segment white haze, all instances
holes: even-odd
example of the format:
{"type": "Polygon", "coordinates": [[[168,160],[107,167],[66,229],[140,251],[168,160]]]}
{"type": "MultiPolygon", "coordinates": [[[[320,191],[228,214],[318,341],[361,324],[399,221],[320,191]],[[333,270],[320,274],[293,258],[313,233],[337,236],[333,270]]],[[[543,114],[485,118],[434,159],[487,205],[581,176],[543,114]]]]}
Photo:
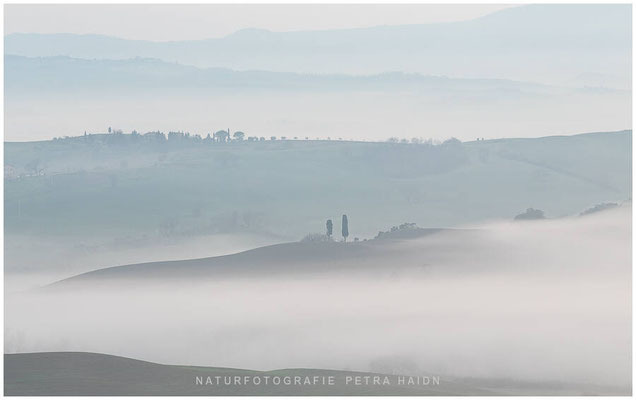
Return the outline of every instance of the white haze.
{"type": "Polygon", "coordinates": [[[186,6],[177,4],[8,4],[5,9],[5,35],[18,32],[100,34],[139,40],[164,41],[187,40],[197,40],[228,35],[242,29],[254,28],[283,31],[338,29],[347,29],[383,25],[434,23],[472,19],[511,6],[490,4],[281,4],[190,4],[186,6]],[[171,21],[166,24],[157,24],[156,21],[171,21]]]}
{"type": "Polygon", "coordinates": [[[139,237],[106,238],[95,235],[83,238],[60,236],[61,237],[20,235],[5,235],[5,254],[10,262],[5,265],[5,290],[15,292],[33,289],[61,279],[94,270],[115,266],[146,262],[189,259],[226,255],[281,242],[281,238],[273,235],[242,233],[240,234],[224,234],[202,235],[194,237],[171,238],[161,237],[139,237]]]}
{"type": "Polygon", "coordinates": [[[5,352],[52,351],[68,350],[102,352],[163,363],[220,366],[263,370],[300,367],[369,370],[398,373],[430,373],[439,375],[543,381],[565,381],[628,387],[631,380],[631,211],[630,205],[594,215],[524,223],[498,222],[479,227],[481,233],[464,242],[451,232],[392,244],[402,254],[417,254],[410,265],[394,264],[373,265],[373,260],[366,260],[363,274],[296,274],[274,279],[226,279],[213,282],[164,283],[132,282],[103,290],[86,282],[85,290],[13,293],[6,296],[5,352]]]}

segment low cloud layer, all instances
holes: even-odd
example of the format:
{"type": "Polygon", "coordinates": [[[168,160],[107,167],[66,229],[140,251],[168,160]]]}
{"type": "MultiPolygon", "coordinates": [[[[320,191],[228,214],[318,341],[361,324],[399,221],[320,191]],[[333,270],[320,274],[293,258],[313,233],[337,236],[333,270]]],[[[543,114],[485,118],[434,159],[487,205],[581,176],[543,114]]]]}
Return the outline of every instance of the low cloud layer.
{"type": "Polygon", "coordinates": [[[284,277],[265,279],[225,278],[212,281],[168,282],[153,283],[138,281],[103,288],[86,281],[83,289],[11,294],[6,299],[5,352],[54,351],[68,350],[102,352],[170,364],[208,365],[265,370],[298,367],[348,369],[398,373],[427,373],[451,376],[539,381],[584,382],[601,385],[628,386],[631,380],[631,207],[625,206],[588,216],[532,222],[497,222],[480,226],[467,237],[449,232],[407,241],[383,244],[396,256],[394,260],[359,257],[354,273],[291,273],[284,277]]]}

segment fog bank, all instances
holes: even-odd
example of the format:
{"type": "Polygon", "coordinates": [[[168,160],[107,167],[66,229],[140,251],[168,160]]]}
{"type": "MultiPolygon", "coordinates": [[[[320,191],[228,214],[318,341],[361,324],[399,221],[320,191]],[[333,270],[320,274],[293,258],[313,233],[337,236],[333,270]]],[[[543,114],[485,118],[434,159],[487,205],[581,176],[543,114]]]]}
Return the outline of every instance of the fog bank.
{"type": "MultiPolygon", "coordinates": [[[[103,290],[95,283],[85,282],[83,289],[8,295],[6,305],[5,352],[74,350],[101,352],[172,364],[208,365],[255,369],[303,367],[366,370],[397,373],[432,373],[447,376],[481,377],[525,380],[583,382],[622,386],[631,382],[631,207],[623,207],[584,217],[521,223],[500,222],[480,226],[479,236],[469,242],[457,241],[455,236],[443,233],[415,240],[390,242],[390,250],[405,254],[406,265],[361,257],[352,264],[369,266],[364,274],[296,273],[274,279],[222,279],[181,283],[136,281],[103,290]]],[[[255,267],[263,260],[254,259],[255,267]]]]}

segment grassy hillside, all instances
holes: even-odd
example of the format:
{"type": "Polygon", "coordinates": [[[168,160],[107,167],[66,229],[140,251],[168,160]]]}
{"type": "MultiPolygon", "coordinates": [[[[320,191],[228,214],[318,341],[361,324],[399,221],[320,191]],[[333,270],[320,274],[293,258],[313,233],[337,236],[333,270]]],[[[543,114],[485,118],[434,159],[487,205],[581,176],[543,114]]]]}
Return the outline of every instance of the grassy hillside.
{"type": "Polygon", "coordinates": [[[510,218],[529,207],[543,209],[548,216],[573,215],[602,201],[623,200],[631,196],[631,131],[533,139],[512,139],[431,145],[326,141],[273,141],[220,144],[163,142],[152,144],[123,135],[121,142],[105,135],[45,142],[5,143],[5,221],[7,234],[120,236],[161,235],[167,236],[244,231],[275,233],[291,239],[298,239],[308,232],[322,232],[327,218],[337,221],[344,212],[349,216],[351,237],[370,237],[382,229],[406,221],[425,226],[451,226],[494,218],[510,218]]]}
{"type": "Polygon", "coordinates": [[[448,264],[448,255],[444,254],[443,246],[437,241],[419,243],[427,257],[422,257],[421,252],[405,249],[405,235],[410,239],[425,239],[436,234],[444,233],[444,240],[451,240],[455,242],[457,251],[470,252],[478,244],[482,246],[486,243],[480,235],[480,230],[456,230],[422,229],[415,228],[392,234],[386,234],[383,238],[350,243],[329,242],[302,242],[284,243],[261,247],[234,254],[194,259],[144,263],[111,267],[92,271],[57,282],[48,287],[56,290],[72,287],[82,288],[82,284],[100,283],[112,284],[118,286],[123,282],[129,283],[137,279],[141,285],[170,282],[170,284],[212,281],[222,279],[263,279],[296,276],[322,276],[330,274],[379,274],[383,276],[397,275],[400,271],[419,272],[421,275],[423,262],[448,264]],[[467,242],[471,242],[471,246],[462,246],[467,242]]]}
{"type": "MultiPolygon", "coordinates": [[[[597,224],[605,219],[613,219],[618,226],[627,226],[631,212],[631,201],[619,206],[587,215],[561,219],[536,221],[528,226],[521,222],[495,224],[477,229],[425,229],[414,227],[405,227],[384,233],[373,239],[346,243],[331,241],[306,241],[275,244],[221,256],[141,263],[102,268],[67,278],[45,287],[46,292],[62,292],[67,289],[89,289],[97,287],[115,290],[128,286],[137,288],[159,286],[178,287],[192,287],[209,283],[237,280],[248,282],[287,279],[347,278],[353,276],[359,279],[393,279],[407,276],[412,279],[449,274],[470,274],[495,271],[508,273],[527,268],[519,266],[526,260],[501,262],[504,253],[514,253],[514,245],[503,239],[498,231],[508,229],[506,236],[511,238],[515,229],[526,229],[525,233],[531,237],[534,229],[545,229],[537,234],[569,235],[563,227],[568,226],[583,236],[586,229],[590,231],[613,228],[590,228],[590,224],[597,224]]],[[[532,253],[536,259],[542,248],[531,249],[525,238],[516,250],[519,254],[532,253]]],[[[560,266],[561,272],[574,267],[580,277],[587,269],[582,263],[574,261],[567,266],[560,266]]],[[[537,274],[546,265],[533,265],[531,269],[537,274]]],[[[608,259],[604,267],[606,273],[611,272],[608,259]]],[[[548,242],[557,247],[557,237],[548,242]]],[[[596,270],[599,266],[593,263],[591,269],[596,270]]]]}
{"type": "Polygon", "coordinates": [[[557,137],[445,143],[440,145],[316,140],[269,140],[253,142],[212,143],[201,140],[152,140],[145,136],[117,135],[95,135],[50,141],[5,144],[5,262],[7,273],[45,271],[54,275],[34,277],[36,286],[95,269],[124,264],[209,257],[276,243],[295,241],[312,232],[324,232],[326,219],[334,220],[334,236],[340,239],[342,213],[348,215],[350,240],[370,238],[394,225],[412,221],[425,228],[449,228],[494,219],[510,219],[530,207],[544,210],[548,218],[576,214],[601,202],[621,202],[631,196],[631,131],[557,137]]]}

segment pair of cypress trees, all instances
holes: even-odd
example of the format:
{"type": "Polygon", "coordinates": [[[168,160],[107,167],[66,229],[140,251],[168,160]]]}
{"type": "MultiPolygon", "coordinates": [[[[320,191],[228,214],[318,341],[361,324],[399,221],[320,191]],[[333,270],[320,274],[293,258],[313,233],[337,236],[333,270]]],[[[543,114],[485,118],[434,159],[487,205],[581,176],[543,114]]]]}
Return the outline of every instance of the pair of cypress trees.
{"type": "MultiPolygon", "coordinates": [[[[343,236],[345,243],[348,236],[349,236],[348,223],[348,219],[346,214],[343,214],[342,219],[342,236],[343,236]]],[[[328,219],[326,225],[327,230],[327,234],[330,238],[331,237],[333,232],[333,223],[331,219],[328,219]]]]}

